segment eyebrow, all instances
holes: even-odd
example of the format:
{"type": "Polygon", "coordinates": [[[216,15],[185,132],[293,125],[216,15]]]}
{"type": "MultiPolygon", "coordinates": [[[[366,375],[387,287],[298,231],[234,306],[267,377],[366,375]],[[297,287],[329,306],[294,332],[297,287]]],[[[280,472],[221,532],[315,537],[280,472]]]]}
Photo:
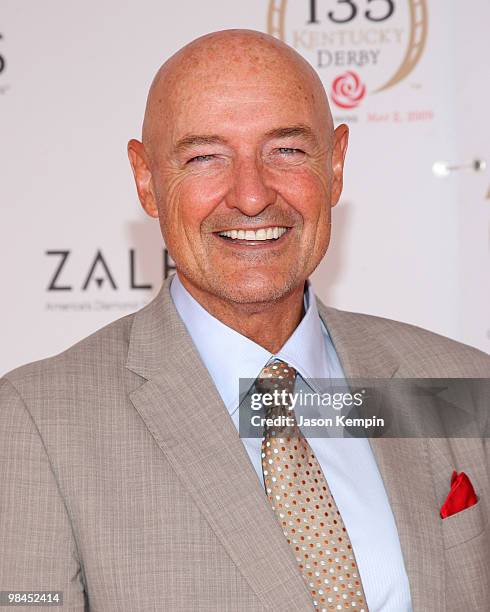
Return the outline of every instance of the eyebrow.
{"type": "Polygon", "coordinates": [[[177,142],[174,148],[175,152],[179,153],[193,147],[202,145],[219,144],[226,144],[227,141],[221,137],[216,135],[197,135],[191,134],[184,137],[177,142]]]}
{"type": "Polygon", "coordinates": [[[281,127],[273,129],[266,133],[267,138],[283,138],[299,136],[303,137],[313,142],[317,142],[317,138],[315,134],[311,128],[303,124],[293,125],[294,126],[281,127]]]}
{"type": "MultiPolygon", "coordinates": [[[[181,153],[193,147],[205,145],[218,144],[227,144],[227,140],[217,135],[209,135],[189,134],[178,141],[174,148],[175,153],[181,153]]],[[[298,124],[299,125],[288,126],[275,128],[265,133],[266,138],[283,138],[299,136],[303,137],[315,143],[318,141],[312,129],[306,125],[298,124]]]]}

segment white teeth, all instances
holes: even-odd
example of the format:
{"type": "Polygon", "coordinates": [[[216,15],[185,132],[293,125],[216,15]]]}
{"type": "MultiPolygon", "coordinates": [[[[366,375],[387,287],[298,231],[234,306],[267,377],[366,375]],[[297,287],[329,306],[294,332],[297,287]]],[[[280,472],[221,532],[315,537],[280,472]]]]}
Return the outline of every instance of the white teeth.
{"type": "Polygon", "coordinates": [[[262,228],[258,230],[231,230],[220,232],[219,235],[235,240],[235,239],[251,241],[262,241],[266,240],[277,239],[283,235],[288,229],[284,227],[276,227],[262,228]]]}

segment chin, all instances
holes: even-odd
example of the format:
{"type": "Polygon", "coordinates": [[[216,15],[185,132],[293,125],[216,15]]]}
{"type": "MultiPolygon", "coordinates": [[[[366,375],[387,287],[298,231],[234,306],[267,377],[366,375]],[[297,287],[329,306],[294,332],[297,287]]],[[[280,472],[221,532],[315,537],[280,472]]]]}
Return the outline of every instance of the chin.
{"type": "Polygon", "coordinates": [[[213,293],[225,300],[243,304],[250,303],[270,302],[277,301],[291,292],[299,283],[294,281],[292,277],[281,277],[269,275],[247,273],[249,274],[234,275],[230,278],[223,279],[215,278],[213,284],[213,293]]]}

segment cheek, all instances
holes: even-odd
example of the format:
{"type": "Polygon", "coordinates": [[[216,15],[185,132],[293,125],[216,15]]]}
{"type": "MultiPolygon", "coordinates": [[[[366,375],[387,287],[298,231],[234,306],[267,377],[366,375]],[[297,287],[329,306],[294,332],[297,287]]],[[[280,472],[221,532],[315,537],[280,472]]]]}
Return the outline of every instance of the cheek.
{"type": "Polygon", "coordinates": [[[166,200],[170,214],[174,219],[174,224],[192,231],[199,230],[201,224],[221,202],[226,193],[226,184],[223,176],[201,176],[187,176],[170,182],[166,200]]]}
{"type": "Polygon", "coordinates": [[[309,224],[316,224],[325,219],[329,212],[328,199],[327,178],[323,175],[314,171],[310,168],[289,173],[287,177],[283,177],[280,186],[278,184],[278,190],[287,203],[294,208],[302,216],[305,227],[309,224]]]}

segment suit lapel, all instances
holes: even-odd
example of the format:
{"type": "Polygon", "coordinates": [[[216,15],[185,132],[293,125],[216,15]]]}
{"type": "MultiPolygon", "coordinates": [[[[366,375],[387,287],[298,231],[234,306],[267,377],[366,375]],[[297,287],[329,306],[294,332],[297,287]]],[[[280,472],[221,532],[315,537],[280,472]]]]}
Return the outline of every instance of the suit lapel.
{"type": "Polygon", "coordinates": [[[155,300],[135,315],[131,335],[127,367],[146,379],[145,383],[130,394],[131,400],[159,446],[238,568],[264,606],[272,610],[312,610],[311,598],[297,567],[294,557],[269,504],[242,442],[216,389],[175,309],[169,293],[170,280],[166,280],[155,300]]]}
{"type": "MultiPolygon", "coordinates": [[[[370,443],[383,479],[395,518],[410,585],[414,612],[428,610],[440,612],[445,611],[445,575],[443,542],[435,492],[427,439],[393,438],[389,439],[371,438],[370,443]]],[[[347,378],[390,378],[396,375],[399,364],[397,356],[391,353],[380,340],[375,325],[377,320],[328,308],[319,302],[319,312],[331,337],[347,378]]]]}

